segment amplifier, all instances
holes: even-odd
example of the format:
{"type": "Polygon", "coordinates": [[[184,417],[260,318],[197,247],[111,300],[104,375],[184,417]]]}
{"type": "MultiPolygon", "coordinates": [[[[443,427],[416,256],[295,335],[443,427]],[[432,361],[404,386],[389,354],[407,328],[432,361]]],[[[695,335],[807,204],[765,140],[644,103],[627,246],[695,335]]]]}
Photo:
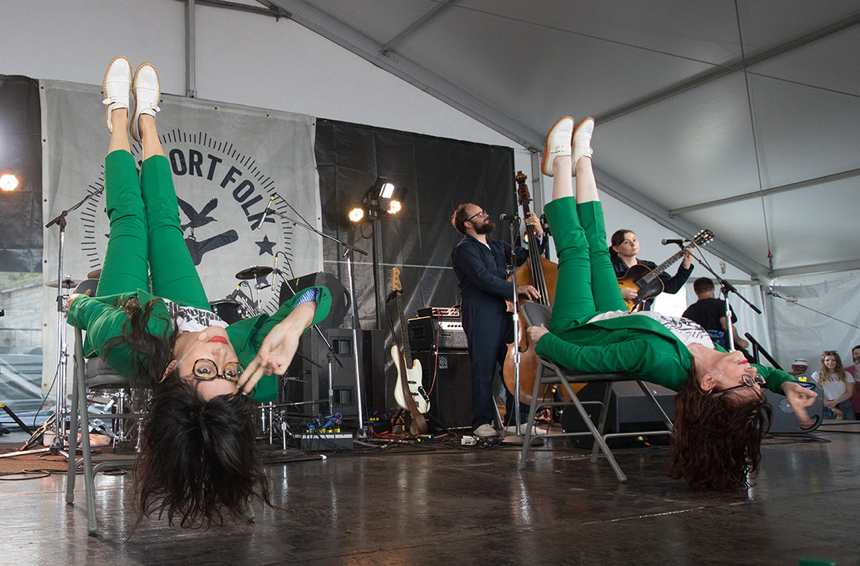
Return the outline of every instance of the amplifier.
{"type": "Polygon", "coordinates": [[[459,319],[461,318],[461,309],[459,305],[455,306],[449,307],[434,307],[430,306],[417,309],[417,317],[423,317],[430,316],[428,317],[459,319]]]}
{"type": "Polygon", "coordinates": [[[468,350],[466,338],[460,319],[440,319],[429,316],[408,319],[408,331],[410,346],[414,351],[451,350],[468,350]]]}

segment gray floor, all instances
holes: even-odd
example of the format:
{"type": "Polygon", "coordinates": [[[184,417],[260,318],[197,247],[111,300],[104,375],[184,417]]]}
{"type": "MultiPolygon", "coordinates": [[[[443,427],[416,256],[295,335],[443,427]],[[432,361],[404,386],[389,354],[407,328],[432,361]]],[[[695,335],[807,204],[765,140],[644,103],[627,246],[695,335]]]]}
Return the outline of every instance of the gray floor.
{"type": "Polygon", "coordinates": [[[517,471],[518,450],[506,447],[483,449],[438,445],[421,450],[404,447],[360,450],[332,456],[323,461],[269,465],[277,509],[257,507],[255,524],[241,523],[204,531],[183,531],[158,520],[146,521],[126,543],[133,521],[128,476],[99,476],[96,481],[100,536],[87,536],[81,482],[74,507],[65,504],[65,475],[22,481],[0,481],[0,509],[4,525],[0,563],[25,565],[48,564],[445,564],[797,564],[803,556],[856,565],[860,556],[860,423],[825,427],[805,438],[770,438],[765,446],[763,470],[754,488],[739,493],[693,493],[681,482],[667,479],[668,451],[660,447],[624,451],[617,458],[631,479],[620,485],[605,460],[592,464],[585,453],[558,440],[536,451],[524,472],[517,471]]]}

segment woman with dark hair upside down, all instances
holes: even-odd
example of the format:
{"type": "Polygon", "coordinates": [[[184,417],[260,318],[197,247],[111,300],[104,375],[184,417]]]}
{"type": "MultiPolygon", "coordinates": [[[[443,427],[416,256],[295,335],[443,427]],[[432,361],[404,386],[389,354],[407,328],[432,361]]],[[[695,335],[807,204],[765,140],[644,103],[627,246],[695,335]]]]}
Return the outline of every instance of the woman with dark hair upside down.
{"type": "Polygon", "coordinates": [[[136,526],[145,515],[165,513],[171,526],[175,517],[182,527],[207,527],[244,515],[253,496],[271,505],[261,458],[256,451],[253,421],[254,402],[247,398],[258,387],[268,395],[276,386],[276,376],[285,372],[296,351],[301,332],[328,315],[331,297],[324,287],[311,288],[282,305],[274,315],[263,315],[228,325],[212,312],[180,228],[178,206],[169,163],[165,156],[154,123],[161,91],[154,67],[146,62],[137,68],[132,87],[131,66],[125,56],[113,58],[103,78],[107,125],[111,135],[105,166],[105,201],[110,224],[109,241],[95,298],[75,294],[68,298],[68,323],[87,332],[83,349],[87,357],[100,356],[117,372],[132,378],[137,385],[153,388],[153,397],[143,424],[143,440],[135,471],[138,513],[136,526]],[[126,132],[142,144],[143,160],[139,177],[126,132]],[[129,88],[133,89],[137,108],[129,122],[129,88]]]}
{"type": "Polygon", "coordinates": [[[676,390],[670,476],[678,478],[684,477],[691,487],[725,490],[746,486],[757,471],[761,456],[760,443],[769,426],[770,411],[762,394],[762,386],[786,395],[801,423],[809,420],[805,408],[812,403],[817,394],[797,384],[789,374],[772,368],[749,364],[742,353],[716,350],[706,331],[691,321],[651,312],[628,313],[610,261],[601,203],[592,169],[590,143],[595,121],[588,117],[575,128],[571,117],[564,117],[555,124],[547,137],[542,172],[553,177],[553,200],[545,209],[555,240],[559,261],[557,292],[549,330],[544,325],[527,329],[530,337],[536,344],[536,352],[572,370],[594,372],[626,372],[645,380],[676,390]],[[575,166],[575,196],[572,175],[575,166]]]}

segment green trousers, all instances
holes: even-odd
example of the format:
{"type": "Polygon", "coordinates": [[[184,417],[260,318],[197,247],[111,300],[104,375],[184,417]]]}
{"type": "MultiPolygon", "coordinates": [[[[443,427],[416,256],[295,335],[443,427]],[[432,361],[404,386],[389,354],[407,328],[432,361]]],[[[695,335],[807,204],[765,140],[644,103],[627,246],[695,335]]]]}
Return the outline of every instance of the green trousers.
{"type": "Polygon", "coordinates": [[[162,155],[153,156],[143,161],[139,178],[134,157],[127,151],[120,150],[109,153],[105,160],[105,198],[110,227],[109,239],[96,296],[111,295],[146,290],[156,296],[205,310],[210,310],[209,303],[184,239],[180,224],[178,206],[169,161],[162,155]]]}
{"type": "Polygon", "coordinates": [[[552,232],[559,263],[557,283],[550,330],[554,333],[561,333],[600,313],[618,310],[627,310],[611,263],[606,236],[602,205],[598,200],[577,205],[573,196],[554,200],[547,205],[545,210],[552,232]]]}

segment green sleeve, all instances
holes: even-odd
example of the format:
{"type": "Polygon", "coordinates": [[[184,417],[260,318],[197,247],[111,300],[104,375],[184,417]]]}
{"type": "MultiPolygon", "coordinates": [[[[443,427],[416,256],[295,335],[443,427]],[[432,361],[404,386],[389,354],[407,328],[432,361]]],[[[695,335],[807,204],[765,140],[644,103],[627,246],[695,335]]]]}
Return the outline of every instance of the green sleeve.
{"type": "Polygon", "coordinates": [[[615,344],[594,346],[590,345],[581,345],[568,342],[549,332],[541,338],[536,345],[536,354],[551,359],[566,368],[576,371],[586,372],[609,373],[620,372],[641,375],[647,371],[646,360],[654,357],[653,345],[641,340],[630,340],[615,344]]]}
{"type": "MultiPolygon", "coordinates": [[[[129,318],[126,312],[109,304],[104,299],[81,296],[73,301],[68,313],[67,321],[73,326],[86,331],[84,342],[84,355],[89,358],[96,356],[104,357],[103,348],[109,340],[122,336],[123,327],[129,318]]],[[[135,359],[124,343],[111,349],[105,360],[114,370],[123,375],[130,376],[131,369],[135,364],[146,365],[146,359],[135,359]]],[[[159,301],[159,305],[154,305],[151,315],[147,322],[147,331],[153,335],[168,336],[172,328],[172,323],[163,302],[159,301]]],[[[131,297],[123,297],[116,296],[120,301],[131,297]]]]}
{"type": "Polygon", "coordinates": [[[756,369],[767,381],[767,389],[780,394],[783,394],[782,386],[785,382],[796,381],[796,379],[785,371],[757,364],[752,364],[756,369]]]}

